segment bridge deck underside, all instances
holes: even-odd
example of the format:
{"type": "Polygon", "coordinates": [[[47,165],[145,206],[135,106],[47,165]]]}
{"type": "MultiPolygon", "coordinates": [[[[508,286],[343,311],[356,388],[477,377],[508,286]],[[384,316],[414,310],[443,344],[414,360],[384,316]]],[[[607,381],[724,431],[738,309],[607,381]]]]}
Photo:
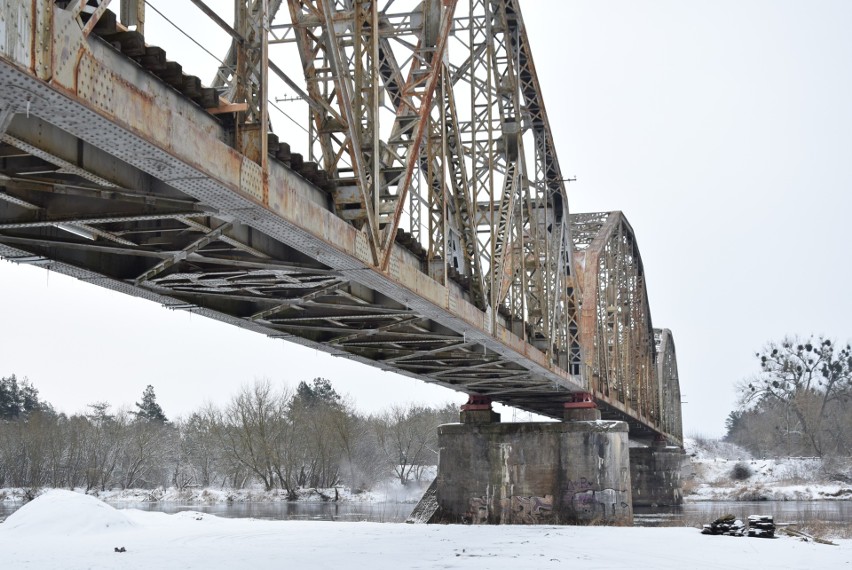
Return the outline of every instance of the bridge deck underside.
{"type": "MultiPolygon", "coordinates": [[[[444,325],[418,308],[413,295],[397,287],[397,297],[412,298],[407,304],[352,278],[353,273],[369,271],[359,267],[348,269],[325,264],[289,245],[285,235],[274,237],[249,225],[261,208],[246,204],[228,213],[219,213],[220,207],[175,189],[176,182],[160,180],[98,147],[53,124],[68,118],[69,112],[35,114],[33,106],[31,115],[16,114],[0,138],[0,256],[14,261],[47,267],[103,286],[156,301],[170,308],[187,310],[375,366],[465,392],[490,395],[494,400],[553,417],[561,417],[563,404],[578,387],[533,373],[523,356],[486,342],[472,327],[444,325]]],[[[6,105],[16,103],[6,81],[6,105]]],[[[402,258],[413,258],[403,249],[402,258]]]]}

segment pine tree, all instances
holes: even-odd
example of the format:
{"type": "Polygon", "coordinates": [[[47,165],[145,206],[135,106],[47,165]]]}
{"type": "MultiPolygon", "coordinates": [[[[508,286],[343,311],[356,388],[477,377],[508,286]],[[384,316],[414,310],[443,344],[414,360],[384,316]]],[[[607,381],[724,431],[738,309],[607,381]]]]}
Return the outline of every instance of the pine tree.
{"type": "Polygon", "coordinates": [[[165,423],[168,421],[162,409],[156,400],[156,396],[152,385],[148,385],[143,392],[141,403],[135,403],[138,411],[133,412],[138,419],[165,423]]]}
{"type": "Polygon", "coordinates": [[[53,409],[50,405],[40,400],[38,390],[25,378],[19,381],[13,373],[10,377],[0,378],[0,419],[12,420],[21,417],[26,417],[33,412],[40,411],[52,413],[53,409]]]}
{"type": "Polygon", "coordinates": [[[300,405],[309,408],[324,405],[335,407],[341,406],[342,401],[341,397],[332,386],[329,380],[321,377],[313,378],[312,384],[303,381],[298,385],[294,399],[294,405],[300,405]]]}
{"type": "Polygon", "coordinates": [[[0,378],[0,419],[16,419],[20,413],[20,409],[17,379],[14,374],[9,377],[0,378]]]}

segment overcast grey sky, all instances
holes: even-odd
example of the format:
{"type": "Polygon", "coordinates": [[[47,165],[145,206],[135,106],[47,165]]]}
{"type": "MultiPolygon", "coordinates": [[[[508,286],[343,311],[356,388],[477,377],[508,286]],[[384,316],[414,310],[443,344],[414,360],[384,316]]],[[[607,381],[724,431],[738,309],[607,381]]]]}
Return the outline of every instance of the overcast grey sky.
{"type": "MultiPolygon", "coordinates": [[[[852,3],[844,1],[568,1],[520,0],[564,175],[578,177],[568,188],[571,212],[623,210],[635,230],[645,266],[654,326],[672,329],[676,343],[687,434],[722,435],[725,417],[735,404],[734,383],[757,371],[754,354],[765,342],[791,334],[824,334],[843,342],[851,338],[852,303],[847,223],[852,202],[852,3]]],[[[49,402],[70,413],[98,400],[131,405],[151,383],[168,416],[182,415],[208,400],[221,403],[243,383],[259,378],[295,383],[324,375],[368,412],[396,402],[464,401],[458,394],[181,312],[176,312],[38,269],[1,262],[0,267],[0,375],[28,376],[49,402]]],[[[191,23],[214,54],[228,50],[224,38],[200,24],[202,16],[181,17],[182,3],[151,0],[161,10],[191,23]]],[[[175,32],[162,27],[155,36],[154,15],[149,15],[148,42],[168,48],[175,32]]],[[[208,79],[215,64],[193,47],[180,51],[198,58],[198,76],[208,79]]]]}

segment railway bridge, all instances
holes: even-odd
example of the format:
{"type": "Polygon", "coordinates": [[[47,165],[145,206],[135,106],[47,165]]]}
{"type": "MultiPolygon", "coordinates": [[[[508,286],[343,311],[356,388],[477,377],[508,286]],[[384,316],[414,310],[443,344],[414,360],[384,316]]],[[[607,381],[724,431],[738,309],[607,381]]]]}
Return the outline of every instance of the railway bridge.
{"type": "Polygon", "coordinates": [[[628,519],[644,493],[653,503],[677,499],[676,469],[660,455],[682,446],[680,400],[674,344],[670,330],[653,328],[642,262],[633,230],[621,212],[571,213],[519,0],[218,0],[172,4],[179,18],[155,20],[192,36],[193,21],[209,18],[230,41],[220,46],[199,44],[222,53],[215,77],[201,81],[186,62],[145,40],[145,29],[156,22],[143,0],[0,0],[0,258],[59,271],[91,283],[470,394],[460,425],[444,427],[436,498],[447,519],[477,522],[545,522],[628,519]],[[495,401],[562,421],[555,423],[501,425],[490,408],[495,401]],[[282,99],[302,108],[303,122],[281,110],[282,99]]]}

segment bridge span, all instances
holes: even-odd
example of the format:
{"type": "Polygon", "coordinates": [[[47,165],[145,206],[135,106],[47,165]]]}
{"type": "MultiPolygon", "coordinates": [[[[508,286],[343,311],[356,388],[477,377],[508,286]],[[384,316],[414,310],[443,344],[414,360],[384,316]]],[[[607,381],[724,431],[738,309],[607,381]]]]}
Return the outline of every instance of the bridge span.
{"type": "Polygon", "coordinates": [[[236,19],[232,24],[201,0],[191,0],[198,17],[210,17],[230,36],[221,67],[208,88],[162,49],[145,43],[145,2],[130,0],[118,18],[108,0],[0,0],[0,257],[58,271],[92,283],[460,391],[555,418],[574,408],[596,404],[604,418],[628,422],[631,438],[654,438],[681,445],[680,399],[674,344],[669,330],[653,328],[641,256],[631,227],[622,213],[572,214],[518,0],[433,0],[379,3],[354,0],[234,0],[236,19]],[[272,130],[269,104],[279,89],[295,95],[308,112],[307,136],[272,130]]]}

